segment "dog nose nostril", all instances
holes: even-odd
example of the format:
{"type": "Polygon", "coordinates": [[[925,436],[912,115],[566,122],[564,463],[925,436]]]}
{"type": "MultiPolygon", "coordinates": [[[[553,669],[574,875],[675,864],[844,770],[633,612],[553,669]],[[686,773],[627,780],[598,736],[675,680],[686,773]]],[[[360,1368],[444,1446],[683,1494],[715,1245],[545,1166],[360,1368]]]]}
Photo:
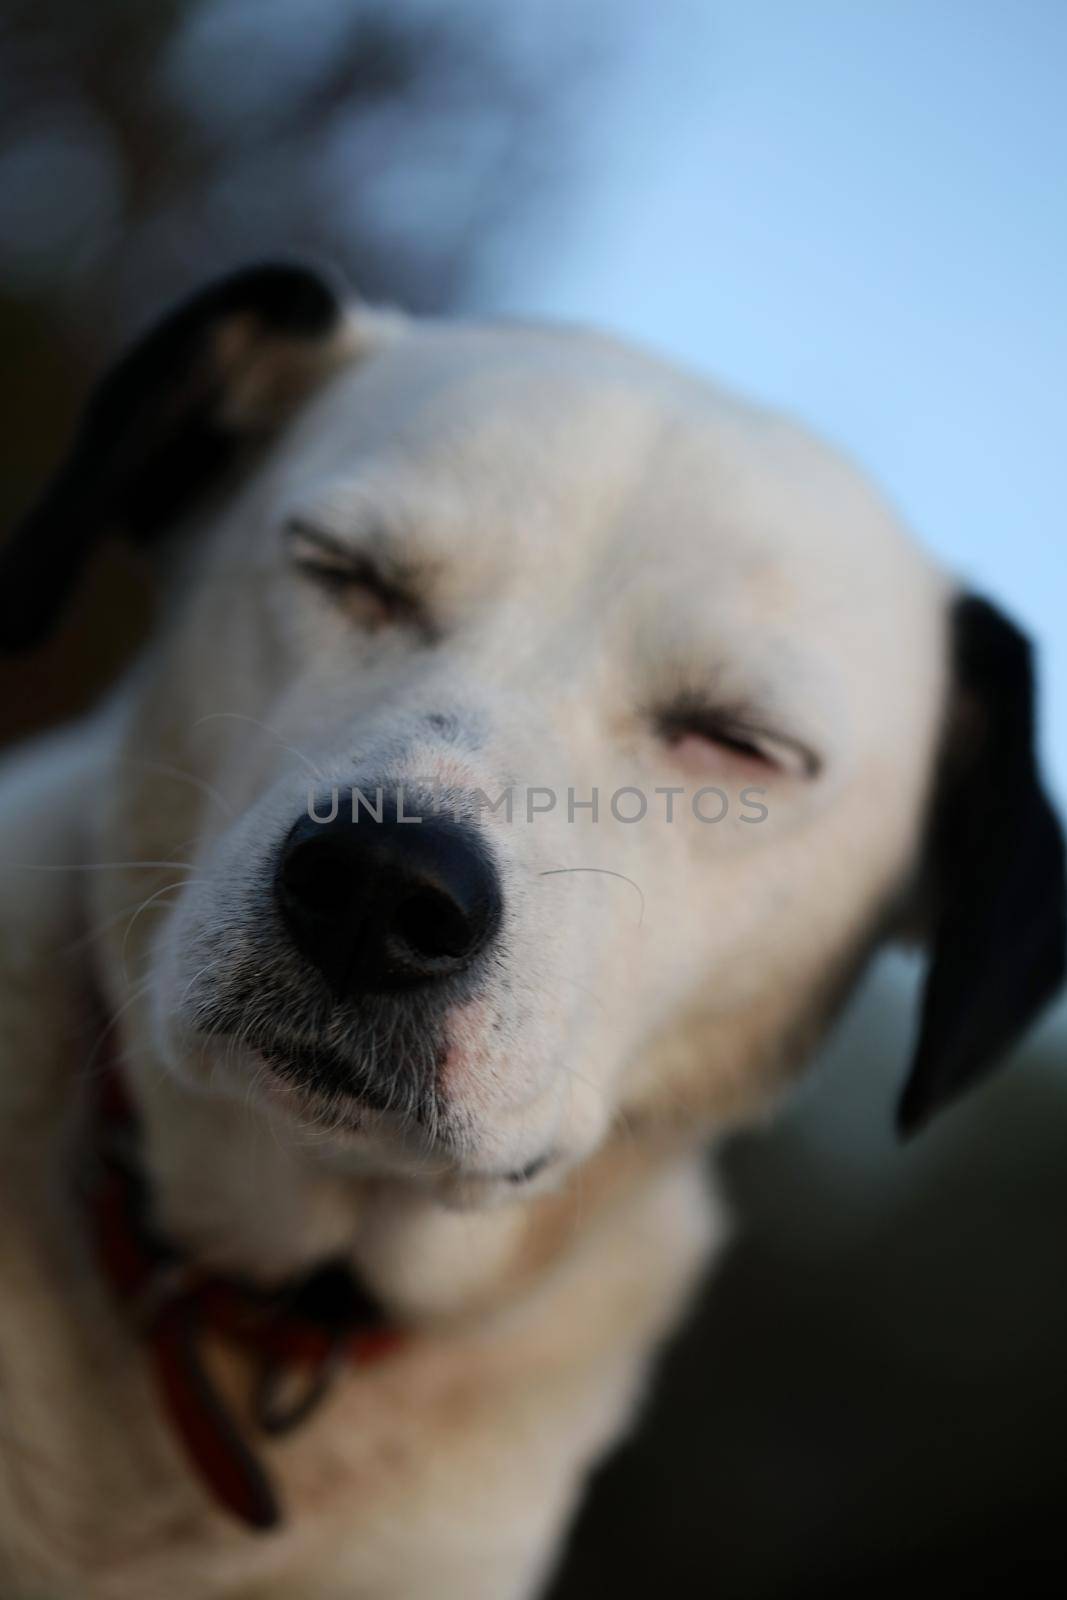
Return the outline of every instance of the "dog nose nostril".
{"type": "Polygon", "coordinates": [[[441,819],[425,819],[418,825],[361,817],[358,823],[339,817],[328,823],[318,823],[310,816],[297,822],[283,846],[274,883],[278,906],[294,944],[339,995],[388,991],[445,978],[464,968],[493,937],[500,915],[500,895],[494,867],[475,830],[441,819]]]}
{"type": "Polygon", "coordinates": [[[279,881],[283,894],[311,914],[329,916],[342,912],[349,906],[352,898],[352,883],[343,863],[327,839],[318,844],[313,839],[289,852],[283,861],[279,881]]]}
{"type": "Polygon", "coordinates": [[[398,908],[395,918],[396,933],[414,953],[433,959],[465,956],[477,942],[477,926],[475,920],[447,895],[433,889],[426,889],[415,894],[398,908]]]}

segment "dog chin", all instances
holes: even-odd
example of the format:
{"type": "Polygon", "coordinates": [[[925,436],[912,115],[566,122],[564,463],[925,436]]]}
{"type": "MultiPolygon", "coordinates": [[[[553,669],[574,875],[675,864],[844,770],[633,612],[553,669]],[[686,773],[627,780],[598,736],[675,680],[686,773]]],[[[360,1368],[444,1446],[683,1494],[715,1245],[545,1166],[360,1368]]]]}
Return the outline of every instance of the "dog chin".
{"type": "Polygon", "coordinates": [[[407,1182],[433,1195],[435,1200],[452,1210],[479,1210],[511,1202],[555,1187],[567,1165],[550,1147],[531,1157],[518,1152],[510,1162],[489,1138],[484,1149],[476,1138],[457,1141],[442,1129],[419,1128],[391,1111],[376,1108],[353,1096],[341,1100],[298,1085],[285,1072],[271,1069],[258,1078],[258,1089],[271,1115],[283,1118],[290,1128],[315,1131],[315,1157],[327,1168],[342,1175],[372,1177],[407,1182]]]}
{"type": "MultiPolygon", "coordinates": [[[[340,1060],[312,1078],[309,1062],[322,1069],[323,1053],[312,1054],[280,1042],[236,1045],[232,1039],[209,1036],[168,1054],[176,1076],[194,1087],[258,1107],[274,1126],[276,1136],[296,1141],[317,1164],[339,1176],[408,1182],[430,1193],[441,1205],[458,1210],[486,1209],[554,1188],[570,1163],[546,1130],[542,1138],[529,1127],[517,1141],[485,1129],[480,1135],[457,1107],[447,1111],[427,1100],[421,1105],[411,1096],[406,1104],[361,1086],[367,1081],[358,1063],[345,1062],[342,1088],[340,1060]]],[[[396,1079],[403,1082],[404,1073],[399,1063],[396,1079]]]]}

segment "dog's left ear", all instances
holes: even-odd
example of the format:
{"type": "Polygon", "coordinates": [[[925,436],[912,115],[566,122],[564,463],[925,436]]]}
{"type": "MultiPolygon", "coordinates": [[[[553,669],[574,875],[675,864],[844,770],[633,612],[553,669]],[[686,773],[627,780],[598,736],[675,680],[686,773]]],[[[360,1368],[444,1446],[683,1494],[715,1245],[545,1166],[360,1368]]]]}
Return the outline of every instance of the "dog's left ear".
{"type": "Polygon", "coordinates": [[[112,529],[142,543],[154,539],[226,475],[249,447],[268,436],[326,367],[344,324],[342,295],[318,269],[295,263],[268,263],[250,267],[212,283],[170,312],[133,346],[100,383],[89,402],[67,458],[42,497],[0,551],[0,650],[32,648],[50,631],[98,539],[112,529]]]}
{"type": "Polygon", "coordinates": [[[911,1133],[951,1098],[995,1067],[1063,981],[1067,964],[1067,893],[1063,831],[1042,787],[1035,749],[1035,698],[1031,648],[1025,636],[990,603],[973,595],[957,599],[952,616],[953,675],[942,765],[932,804],[926,868],[930,900],[932,948],[915,1057],[898,1112],[901,1131],[911,1133]]]}

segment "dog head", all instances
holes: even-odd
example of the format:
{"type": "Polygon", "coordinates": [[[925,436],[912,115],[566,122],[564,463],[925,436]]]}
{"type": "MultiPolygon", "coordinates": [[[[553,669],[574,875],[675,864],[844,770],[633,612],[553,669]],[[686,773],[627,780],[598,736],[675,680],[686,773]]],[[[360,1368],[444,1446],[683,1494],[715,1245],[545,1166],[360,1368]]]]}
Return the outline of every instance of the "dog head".
{"type": "Polygon", "coordinates": [[[1060,980],[1064,966],[1064,846],[1034,765],[1032,672],[1025,638],[988,603],[959,593],[911,543],[857,473],[797,428],[604,337],[549,328],[418,324],[349,306],[318,273],[281,265],[251,269],[203,292],[145,337],[101,386],[65,467],[2,556],[0,638],[27,645],[47,628],[99,532],[112,526],[151,546],[167,576],[155,642],[112,713],[122,731],[112,788],[99,804],[101,836],[115,860],[182,861],[182,878],[108,880],[98,911],[116,927],[105,978],[114,1007],[129,1004],[130,1045],[188,1081],[256,1100],[284,1127],[319,1117],[329,1158],[412,1177],[469,1200],[549,1179],[591,1152],[621,1118],[700,1130],[762,1110],[797,1066],[871,949],[912,922],[931,946],[917,1051],[901,1107],[911,1128],[999,1060],[1060,980]]]}

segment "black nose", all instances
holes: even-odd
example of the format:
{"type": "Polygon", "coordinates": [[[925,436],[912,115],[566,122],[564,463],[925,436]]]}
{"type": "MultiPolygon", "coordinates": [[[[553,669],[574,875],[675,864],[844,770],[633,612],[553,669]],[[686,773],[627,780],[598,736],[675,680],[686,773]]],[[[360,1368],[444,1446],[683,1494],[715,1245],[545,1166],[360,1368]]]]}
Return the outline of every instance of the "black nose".
{"type": "Polygon", "coordinates": [[[471,827],[445,818],[425,817],[420,821],[398,820],[396,809],[386,797],[381,808],[382,821],[363,808],[354,822],[343,806],[335,819],[320,824],[310,814],[297,821],[283,845],[275,881],[277,901],[294,943],[339,995],[382,992],[438,980],[465,968],[492,938],[500,921],[501,899],[497,876],[485,846],[471,827]]]}

